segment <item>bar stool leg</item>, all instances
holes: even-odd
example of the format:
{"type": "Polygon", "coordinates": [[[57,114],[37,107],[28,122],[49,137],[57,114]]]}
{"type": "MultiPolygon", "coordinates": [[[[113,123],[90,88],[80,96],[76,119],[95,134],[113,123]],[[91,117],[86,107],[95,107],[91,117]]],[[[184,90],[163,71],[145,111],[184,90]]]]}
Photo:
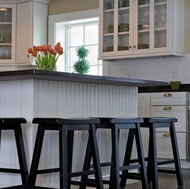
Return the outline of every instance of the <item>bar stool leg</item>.
{"type": "Polygon", "coordinates": [[[182,175],[181,166],[179,154],[178,148],[177,139],[175,128],[174,123],[171,123],[170,131],[171,135],[171,139],[173,154],[175,161],[175,167],[177,179],[178,186],[183,186],[183,179],[182,175]]]}
{"type": "Polygon", "coordinates": [[[67,165],[68,160],[67,157],[68,159],[67,153],[64,153],[64,151],[68,152],[67,146],[68,148],[67,139],[67,129],[65,124],[60,130],[59,144],[60,148],[60,189],[65,189],[65,188],[69,189],[69,185],[67,176],[68,174],[68,163],[67,165]]]}
{"type": "Polygon", "coordinates": [[[136,140],[138,156],[139,161],[141,165],[140,172],[141,172],[142,180],[142,188],[144,189],[148,189],[148,183],[146,174],[144,156],[143,151],[142,140],[140,132],[140,128],[139,124],[136,124],[135,136],[136,140]]]}
{"type": "Polygon", "coordinates": [[[16,142],[17,149],[19,162],[21,172],[21,176],[24,189],[28,188],[27,187],[28,179],[28,172],[27,168],[26,157],[24,147],[23,137],[21,127],[19,124],[14,130],[16,142]]]}
{"type": "Polygon", "coordinates": [[[92,142],[90,143],[94,145],[92,145],[92,149],[93,163],[96,170],[95,176],[98,184],[97,188],[99,189],[103,189],[102,175],[101,171],[100,158],[98,154],[99,154],[97,141],[96,136],[96,131],[95,126],[94,124],[90,124],[89,135],[90,137],[91,135],[90,139],[92,142]]]}
{"type": "Polygon", "coordinates": [[[120,188],[119,179],[119,156],[118,158],[119,152],[119,145],[118,147],[119,143],[118,144],[119,140],[119,132],[117,126],[117,125],[113,128],[112,129],[112,133],[111,131],[112,139],[112,158],[113,166],[112,164],[111,168],[110,181],[111,179],[110,189],[118,189],[120,188]]]}
{"type": "MultiPolygon", "coordinates": [[[[72,172],[72,166],[73,154],[73,150],[74,136],[74,131],[67,131],[67,152],[68,156],[67,157],[69,161],[68,164],[67,169],[68,167],[68,172],[72,172]]],[[[70,185],[71,179],[72,178],[68,178],[69,187],[68,189],[72,188],[71,187],[71,183],[70,185]]]]}
{"type": "MultiPolygon", "coordinates": [[[[92,156],[91,151],[90,139],[88,139],[88,143],[87,144],[85,156],[83,168],[83,171],[89,170],[90,167],[91,157],[92,156]]],[[[86,176],[82,176],[81,181],[84,182],[88,179],[88,176],[84,175],[86,176]]],[[[80,186],[79,189],[86,189],[86,186],[82,185],[84,186],[80,186]]]]}
{"type": "MultiPolygon", "coordinates": [[[[123,165],[125,166],[129,165],[131,156],[133,143],[134,139],[134,135],[135,135],[134,129],[130,129],[129,131],[127,143],[125,152],[124,161],[123,165]]],[[[127,178],[128,170],[126,170],[121,173],[127,176],[124,178],[122,176],[120,184],[121,187],[125,187],[126,186],[127,178]]]]}
{"type": "Polygon", "coordinates": [[[157,161],[157,156],[156,139],[156,133],[154,125],[153,126],[149,128],[150,137],[149,138],[149,144],[148,159],[147,172],[148,178],[148,182],[149,182],[153,181],[152,182],[153,189],[158,189],[158,178],[157,161]]]}
{"type": "Polygon", "coordinates": [[[45,132],[43,128],[42,129],[42,125],[39,125],[37,132],[36,140],[34,148],[34,152],[35,156],[33,156],[31,165],[30,176],[28,182],[28,189],[33,189],[35,185],[37,173],[37,169],[38,169],[39,162],[42,146],[44,136],[44,132],[45,132]]]}

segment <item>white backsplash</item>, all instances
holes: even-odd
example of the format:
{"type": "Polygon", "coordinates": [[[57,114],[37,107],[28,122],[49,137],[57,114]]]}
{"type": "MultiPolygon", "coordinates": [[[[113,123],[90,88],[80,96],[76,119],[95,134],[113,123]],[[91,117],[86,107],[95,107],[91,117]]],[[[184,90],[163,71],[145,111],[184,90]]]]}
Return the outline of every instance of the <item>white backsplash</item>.
{"type": "Polygon", "coordinates": [[[181,83],[190,83],[190,54],[189,54],[184,57],[168,56],[170,57],[160,57],[140,58],[130,59],[120,60],[116,60],[112,62],[109,62],[105,63],[104,68],[104,75],[133,78],[140,79],[155,80],[166,81],[170,81],[174,80],[181,81],[181,83]]]}

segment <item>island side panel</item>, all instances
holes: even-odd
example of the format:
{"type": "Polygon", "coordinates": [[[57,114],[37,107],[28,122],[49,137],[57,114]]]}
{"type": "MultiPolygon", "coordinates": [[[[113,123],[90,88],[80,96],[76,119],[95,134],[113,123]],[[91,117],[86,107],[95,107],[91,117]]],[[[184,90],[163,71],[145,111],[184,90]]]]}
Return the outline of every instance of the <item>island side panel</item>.
{"type": "MultiPolygon", "coordinates": [[[[23,129],[26,152],[29,168],[30,166],[36,133],[36,125],[31,124],[34,117],[113,117],[126,117],[137,116],[137,87],[129,86],[112,85],[71,82],[40,80],[30,79],[32,80],[0,81],[0,117],[19,117],[21,116],[26,118],[28,123],[22,127],[23,129]]],[[[48,132],[45,140],[40,167],[46,167],[48,166],[53,167],[58,164],[58,149],[57,132],[48,132]]],[[[13,154],[16,152],[16,148],[10,139],[14,136],[8,132],[3,135],[2,139],[1,148],[3,155],[0,160],[1,164],[2,165],[18,167],[17,160],[13,154]]],[[[110,147],[101,144],[110,143],[109,133],[106,131],[100,131],[98,134],[98,140],[100,148],[101,160],[104,161],[110,152],[110,147]]],[[[86,132],[82,133],[78,132],[76,137],[75,144],[77,149],[76,154],[80,153],[82,158],[84,150],[83,145],[87,138],[86,132]]],[[[44,181],[43,175],[37,180],[38,185],[42,183],[53,187],[57,186],[59,178],[56,174],[48,176],[44,181]]],[[[0,174],[0,180],[2,181],[1,185],[20,183],[20,177],[3,175],[0,174]]],[[[74,168],[80,168],[80,161],[74,157],[74,168]]],[[[125,144],[124,140],[121,144],[121,149],[125,144]]],[[[103,172],[107,175],[107,169],[103,172]]]]}
{"type": "MultiPolygon", "coordinates": [[[[137,116],[137,87],[129,86],[112,85],[100,84],[80,83],[76,82],[67,82],[57,81],[35,80],[34,87],[34,115],[37,117],[81,117],[132,117],[137,116]]],[[[41,168],[48,166],[53,167],[58,165],[58,156],[53,155],[58,153],[58,133],[54,132],[50,132],[45,139],[41,164],[41,168]]],[[[83,157],[85,149],[84,146],[87,136],[86,132],[77,132],[76,138],[74,143],[76,151],[75,151],[73,160],[75,169],[81,169],[81,161],[80,161],[83,157]],[[79,153],[81,158],[77,158],[79,153]]],[[[110,131],[102,130],[98,131],[98,135],[99,149],[101,157],[102,162],[106,161],[111,154],[111,146],[106,144],[111,144],[110,137],[110,131]]],[[[47,184],[56,187],[59,179],[55,174],[50,176],[46,176],[45,181],[47,184]]],[[[120,148],[124,149],[126,142],[127,131],[121,133],[124,139],[120,144],[120,148]]],[[[108,175],[108,169],[104,169],[104,176],[108,175]]],[[[121,158],[123,155],[122,150],[121,152],[121,158]]]]}
{"type": "MultiPolygon", "coordinates": [[[[8,81],[0,81],[0,117],[24,117],[28,123],[22,125],[22,129],[23,133],[28,167],[30,166],[30,161],[32,154],[33,147],[34,137],[31,136],[33,132],[32,120],[33,116],[33,80],[10,80],[8,81]]],[[[0,167],[5,167],[18,168],[18,159],[16,155],[16,147],[13,132],[7,131],[2,131],[1,145],[0,150],[0,167]]],[[[21,180],[19,175],[14,174],[0,173],[0,188],[11,184],[20,184],[21,180]]]]}

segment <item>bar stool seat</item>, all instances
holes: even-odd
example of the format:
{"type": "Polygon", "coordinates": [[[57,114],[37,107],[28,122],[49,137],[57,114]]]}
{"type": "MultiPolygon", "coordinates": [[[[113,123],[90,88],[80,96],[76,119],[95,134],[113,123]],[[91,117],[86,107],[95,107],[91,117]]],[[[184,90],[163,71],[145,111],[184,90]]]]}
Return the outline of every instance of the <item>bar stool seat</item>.
{"type": "MultiPolygon", "coordinates": [[[[26,160],[24,145],[22,132],[21,125],[22,124],[26,123],[26,120],[23,118],[0,118],[0,139],[1,141],[1,137],[2,133],[1,131],[6,130],[10,131],[14,131],[14,135],[16,143],[17,152],[19,163],[19,169],[13,168],[6,168],[2,167],[0,168],[0,172],[14,174],[20,174],[22,183],[21,185],[12,186],[8,187],[3,187],[7,189],[10,188],[20,188],[27,189],[28,176],[28,172],[26,160]]],[[[1,152],[1,147],[0,149],[0,154],[1,152]]],[[[1,155],[3,155],[2,153],[1,155]]]]}
{"type": "MultiPolygon", "coordinates": [[[[110,189],[120,189],[120,187],[124,187],[126,186],[126,182],[128,178],[132,179],[141,180],[143,189],[148,189],[148,184],[145,164],[143,151],[142,140],[140,130],[140,123],[144,122],[142,118],[99,118],[100,120],[100,124],[96,124],[96,129],[111,129],[111,134],[112,142],[111,140],[112,149],[112,153],[111,162],[101,162],[101,167],[109,166],[111,167],[110,172],[110,179],[108,180],[103,180],[103,184],[108,184],[110,189]],[[121,149],[126,152],[125,153],[123,163],[123,165],[120,165],[119,162],[120,157],[119,156],[119,151],[120,131],[121,129],[125,129],[129,130],[129,133],[127,138],[126,139],[127,142],[126,149],[121,149]],[[134,164],[131,160],[132,149],[134,142],[134,138],[136,139],[136,143],[138,159],[138,163],[134,164]],[[140,172],[136,173],[129,172],[129,170],[133,170],[136,169],[140,172]]],[[[89,169],[90,161],[90,149],[89,147],[86,153],[86,163],[83,168],[84,170],[88,170],[89,169]]],[[[83,181],[88,179],[86,176],[82,177],[83,181]]],[[[79,189],[83,189],[86,187],[82,187],[79,189]]]]}
{"type": "Polygon", "coordinates": [[[28,189],[45,188],[42,186],[36,186],[36,179],[38,174],[43,174],[59,172],[60,181],[59,186],[60,189],[70,189],[72,185],[85,186],[89,186],[94,187],[99,189],[103,189],[103,185],[101,171],[100,163],[97,145],[97,141],[95,131],[95,124],[99,124],[99,119],[93,118],[78,118],[72,119],[50,118],[34,118],[32,123],[38,124],[38,128],[33,155],[30,172],[28,184],[28,189]],[[84,131],[84,130],[88,131],[89,135],[89,144],[92,149],[92,154],[94,166],[94,170],[73,172],[72,169],[72,160],[74,144],[73,145],[74,137],[74,131],[84,131]],[[39,160],[40,158],[44,135],[46,130],[57,130],[59,133],[59,167],[57,168],[45,169],[41,170],[38,168],[39,164],[39,160]],[[95,175],[95,182],[83,182],[76,180],[72,180],[72,178],[81,176],[84,175],[95,175]]]}
{"type": "Polygon", "coordinates": [[[141,127],[145,127],[149,128],[149,142],[148,159],[147,157],[148,163],[147,169],[148,181],[153,183],[152,184],[152,188],[154,189],[158,189],[158,172],[176,174],[178,186],[183,186],[183,180],[181,168],[179,153],[177,141],[175,126],[175,122],[178,122],[177,118],[171,117],[155,117],[151,118],[144,118],[144,123],[141,123],[141,127]],[[158,161],[157,156],[156,135],[156,129],[163,127],[169,128],[171,141],[171,146],[173,154],[173,159],[168,160],[164,160],[158,161]],[[165,165],[167,164],[174,164],[175,168],[175,170],[173,170],[165,168],[163,169],[157,167],[161,165],[165,165]]]}

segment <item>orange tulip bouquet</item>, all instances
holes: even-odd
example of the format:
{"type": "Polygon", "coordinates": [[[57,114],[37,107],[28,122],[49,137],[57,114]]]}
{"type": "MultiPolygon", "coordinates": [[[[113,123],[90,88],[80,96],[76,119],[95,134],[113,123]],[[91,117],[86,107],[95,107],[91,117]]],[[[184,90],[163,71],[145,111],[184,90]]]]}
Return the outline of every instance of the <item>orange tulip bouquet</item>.
{"type": "Polygon", "coordinates": [[[63,54],[63,47],[60,46],[62,45],[58,42],[54,47],[53,49],[51,45],[35,46],[32,47],[34,48],[28,48],[28,53],[29,53],[34,57],[37,68],[41,70],[56,71],[56,63],[59,57],[59,56],[63,54]]]}

